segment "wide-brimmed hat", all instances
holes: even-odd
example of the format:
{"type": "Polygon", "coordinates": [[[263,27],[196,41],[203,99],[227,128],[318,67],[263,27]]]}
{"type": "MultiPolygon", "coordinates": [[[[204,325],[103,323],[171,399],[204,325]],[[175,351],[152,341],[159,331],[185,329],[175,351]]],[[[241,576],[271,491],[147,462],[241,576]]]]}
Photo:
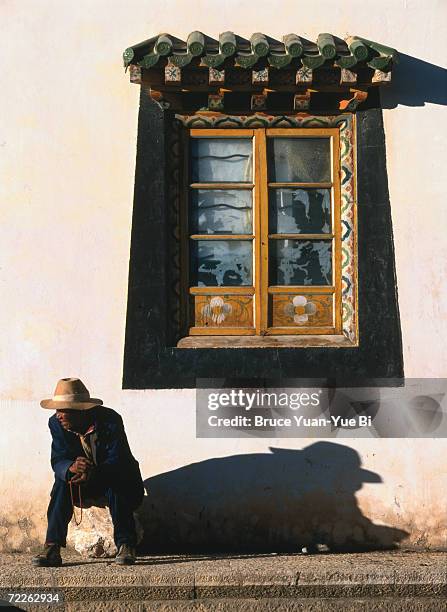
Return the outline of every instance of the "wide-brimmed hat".
{"type": "Polygon", "coordinates": [[[88,390],[79,378],[64,378],[59,380],[56,386],[54,394],[52,399],[44,399],[39,403],[43,408],[55,410],[62,409],[83,410],[87,410],[103,404],[102,399],[91,398],[88,390]]]}

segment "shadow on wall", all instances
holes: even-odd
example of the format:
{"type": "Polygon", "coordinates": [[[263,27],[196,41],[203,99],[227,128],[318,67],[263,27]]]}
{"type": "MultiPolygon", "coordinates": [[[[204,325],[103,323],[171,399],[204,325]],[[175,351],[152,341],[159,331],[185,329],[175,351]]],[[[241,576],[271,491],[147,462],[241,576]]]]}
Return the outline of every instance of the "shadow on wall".
{"type": "Polygon", "coordinates": [[[365,483],[382,483],[379,475],[361,468],[360,458],[356,451],[346,446],[329,442],[317,442],[302,450],[293,450],[270,448],[271,453],[240,455],[210,459],[155,476],[145,481],[147,495],[139,512],[145,533],[141,548],[148,552],[298,552],[304,547],[315,551],[318,545],[325,545],[333,552],[362,551],[393,548],[409,534],[405,531],[375,524],[361,513],[354,493],[365,483]]]}
{"type": "Polygon", "coordinates": [[[442,105],[447,105],[447,69],[404,54],[399,54],[399,60],[393,70],[391,87],[384,87],[381,92],[381,102],[382,108],[391,109],[399,105],[412,106],[423,106],[427,103],[442,105]]]}

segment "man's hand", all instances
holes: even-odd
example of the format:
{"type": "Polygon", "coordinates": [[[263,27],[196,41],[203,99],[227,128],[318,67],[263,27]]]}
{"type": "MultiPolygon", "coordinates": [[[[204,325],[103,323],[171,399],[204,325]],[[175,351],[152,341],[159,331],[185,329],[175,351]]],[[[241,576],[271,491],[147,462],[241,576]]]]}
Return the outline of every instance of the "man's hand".
{"type": "Polygon", "coordinates": [[[69,467],[69,471],[74,474],[79,475],[88,475],[92,469],[93,465],[91,461],[85,457],[77,457],[73,464],[69,467]]]}
{"type": "Polygon", "coordinates": [[[80,485],[86,483],[90,478],[92,471],[81,474],[76,474],[69,480],[73,484],[78,484],[80,485]]]}

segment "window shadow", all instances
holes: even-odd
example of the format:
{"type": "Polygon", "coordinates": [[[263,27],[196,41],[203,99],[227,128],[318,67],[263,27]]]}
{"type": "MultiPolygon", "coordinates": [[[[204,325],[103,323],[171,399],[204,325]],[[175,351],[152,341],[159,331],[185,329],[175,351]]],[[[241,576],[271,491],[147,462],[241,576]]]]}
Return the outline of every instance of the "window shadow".
{"type": "Polygon", "coordinates": [[[427,103],[442,105],[447,105],[447,69],[405,54],[399,54],[399,61],[393,68],[391,85],[381,89],[381,108],[390,109],[395,108],[399,105],[410,106],[423,106],[427,103]]]}
{"type": "Polygon", "coordinates": [[[356,552],[395,548],[409,533],[389,526],[377,525],[361,513],[355,494],[365,483],[381,483],[380,475],[362,468],[358,453],[349,446],[323,441],[314,443],[302,450],[270,448],[271,453],[257,453],[210,459],[189,465],[149,478],[145,482],[147,493],[138,515],[144,528],[144,537],[141,547],[142,552],[153,553],[279,552],[298,553],[305,547],[311,552],[321,549],[332,552],[356,552]]]}

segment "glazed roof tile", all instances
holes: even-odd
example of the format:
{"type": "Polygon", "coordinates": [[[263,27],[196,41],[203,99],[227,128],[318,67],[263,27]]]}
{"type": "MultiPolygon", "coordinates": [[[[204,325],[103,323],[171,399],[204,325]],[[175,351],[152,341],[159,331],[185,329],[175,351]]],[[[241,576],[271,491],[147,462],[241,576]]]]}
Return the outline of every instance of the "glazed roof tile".
{"type": "Polygon", "coordinates": [[[124,64],[126,68],[130,65],[136,65],[143,68],[164,67],[167,63],[182,68],[190,64],[219,69],[232,64],[237,67],[248,69],[266,67],[277,69],[294,66],[316,69],[324,65],[330,65],[351,70],[364,66],[389,73],[397,59],[397,53],[395,49],[358,36],[352,36],[343,40],[329,33],[319,34],[316,41],[310,41],[303,37],[293,33],[284,35],[280,41],[262,33],[253,33],[248,40],[229,31],[221,33],[217,40],[197,31],[189,33],[185,41],[166,33],[160,34],[142,42],[128,47],[123,54],[124,64]]]}

